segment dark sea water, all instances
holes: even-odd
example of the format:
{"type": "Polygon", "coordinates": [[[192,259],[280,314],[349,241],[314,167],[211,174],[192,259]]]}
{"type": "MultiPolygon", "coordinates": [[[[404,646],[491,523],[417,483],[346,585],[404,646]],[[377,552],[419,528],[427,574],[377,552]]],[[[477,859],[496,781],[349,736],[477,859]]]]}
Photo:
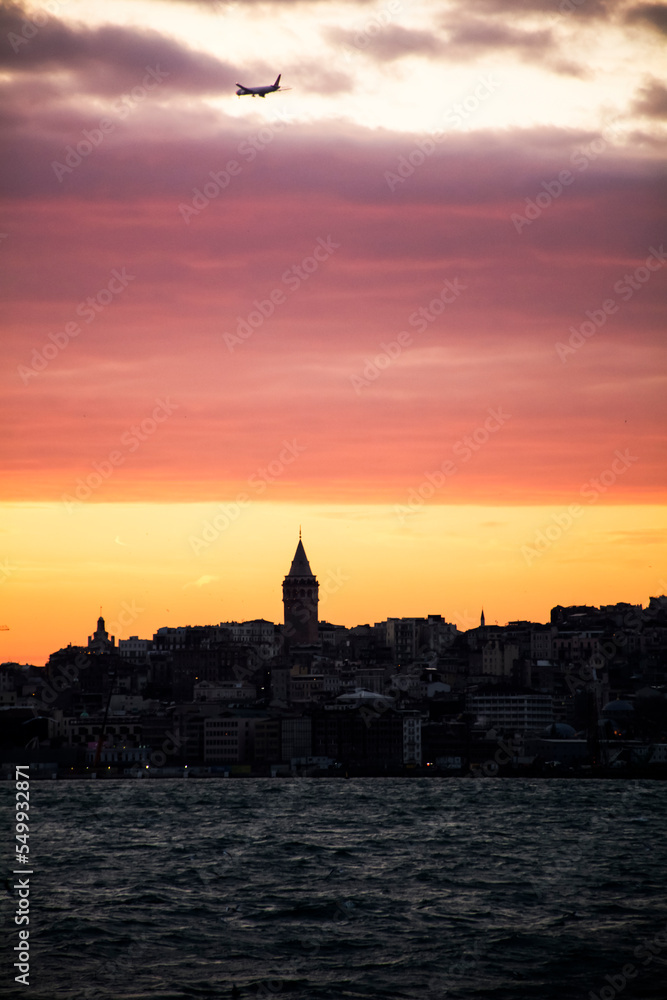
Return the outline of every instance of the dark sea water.
{"type": "MultiPolygon", "coordinates": [[[[667,1000],[667,783],[643,781],[361,778],[349,779],[31,782],[30,986],[16,985],[9,955],[19,936],[13,919],[17,901],[4,888],[2,908],[3,956],[0,995],[42,1000],[121,1000],[271,996],[315,1000],[355,998],[483,998],[487,1000],[604,1000],[667,1000]]],[[[0,788],[3,822],[3,878],[14,870],[11,814],[15,790],[9,781],[0,788]]]]}

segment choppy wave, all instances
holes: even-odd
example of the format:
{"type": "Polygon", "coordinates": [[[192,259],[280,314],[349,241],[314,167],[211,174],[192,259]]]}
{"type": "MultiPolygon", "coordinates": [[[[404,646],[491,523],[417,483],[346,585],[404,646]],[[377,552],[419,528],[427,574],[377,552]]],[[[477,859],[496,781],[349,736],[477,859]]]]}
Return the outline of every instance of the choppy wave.
{"type": "MultiPolygon", "coordinates": [[[[665,1000],[667,976],[666,830],[667,784],[658,782],[367,778],[31,783],[31,983],[29,988],[14,985],[10,962],[3,964],[0,996],[29,996],[31,1000],[123,1000],[281,996],[318,1000],[353,998],[528,1000],[609,1000],[620,993],[624,1000],[665,1000]]],[[[17,940],[12,896],[4,892],[2,937],[13,947],[17,940]]],[[[13,787],[1,788],[3,809],[13,805],[13,787]]]]}

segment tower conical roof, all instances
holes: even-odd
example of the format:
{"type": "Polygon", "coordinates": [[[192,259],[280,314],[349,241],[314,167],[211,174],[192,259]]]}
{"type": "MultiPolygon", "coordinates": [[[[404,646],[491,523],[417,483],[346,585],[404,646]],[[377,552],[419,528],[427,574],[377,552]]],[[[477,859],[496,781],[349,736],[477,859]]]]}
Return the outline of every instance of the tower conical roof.
{"type": "Polygon", "coordinates": [[[288,577],[312,577],[313,575],[301,539],[299,541],[291,566],[288,577]]]}

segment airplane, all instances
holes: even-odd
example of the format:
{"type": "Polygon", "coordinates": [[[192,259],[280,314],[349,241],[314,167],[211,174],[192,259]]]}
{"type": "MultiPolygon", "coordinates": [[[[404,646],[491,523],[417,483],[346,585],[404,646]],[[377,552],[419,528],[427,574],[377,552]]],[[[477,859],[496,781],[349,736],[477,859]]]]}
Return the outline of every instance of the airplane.
{"type": "Polygon", "coordinates": [[[235,93],[239,96],[250,95],[254,97],[258,96],[265,98],[267,93],[270,93],[282,90],[288,90],[292,88],[279,87],[279,83],[281,78],[281,74],[279,74],[274,84],[261,87],[246,87],[237,82],[238,89],[235,93]]]}

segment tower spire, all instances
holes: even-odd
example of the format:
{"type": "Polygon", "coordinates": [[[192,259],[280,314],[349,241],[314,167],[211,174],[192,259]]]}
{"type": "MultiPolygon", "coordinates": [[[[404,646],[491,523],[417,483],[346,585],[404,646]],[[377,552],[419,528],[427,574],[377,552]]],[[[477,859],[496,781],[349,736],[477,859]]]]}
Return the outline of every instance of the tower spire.
{"type": "Polygon", "coordinates": [[[284,620],[285,624],[283,634],[289,645],[314,644],[318,642],[318,599],[319,584],[311,569],[302,541],[300,527],[298,545],[288,574],[284,577],[283,586],[284,620]]]}

